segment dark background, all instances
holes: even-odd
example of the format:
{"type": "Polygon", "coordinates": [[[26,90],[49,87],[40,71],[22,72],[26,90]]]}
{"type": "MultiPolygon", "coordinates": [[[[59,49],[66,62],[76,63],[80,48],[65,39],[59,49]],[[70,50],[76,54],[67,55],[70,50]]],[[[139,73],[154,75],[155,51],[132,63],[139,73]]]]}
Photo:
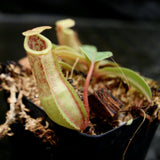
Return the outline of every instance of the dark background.
{"type": "MultiPolygon", "coordinates": [[[[101,0],[90,1],[84,0],[29,0],[25,1],[19,0],[6,0],[0,2],[0,62],[5,62],[8,60],[17,60],[25,56],[25,52],[23,48],[23,41],[24,37],[20,34],[24,31],[42,25],[50,25],[54,27],[55,22],[60,19],[69,18],[74,18],[76,22],[75,30],[79,32],[79,37],[83,43],[93,44],[97,46],[99,50],[109,50],[113,52],[115,60],[123,66],[128,67],[137,71],[146,76],[154,79],[160,82],[160,5],[160,1],[156,0],[111,0],[113,1],[101,0]]],[[[147,156],[147,160],[160,160],[160,153],[159,149],[160,139],[160,129],[158,129],[155,136],[151,147],[147,156]]],[[[7,160],[11,159],[10,140],[6,137],[0,141],[0,160],[3,159],[7,160]]],[[[1,99],[0,100],[0,124],[3,123],[5,114],[5,103],[3,100],[3,96],[0,92],[1,99]]],[[[55,43],[57,43],[54,30],[46,31],[43,33],[50,38],[55,43]]]]}
{"type": "Polygon", "coordinates": [[[3,0],[5,1],[1,1],[0,10],[3,13],[12,13],[16,14],[31,13],[52,14],[54,14],[80,17],[99,18],[115,19],[132,20],[159,20],[160,18],[160,4],[159,0],[111,0],[113,1],[105,0],[52,0],[29,0],[25,1],[19,0],[3,0]]]}

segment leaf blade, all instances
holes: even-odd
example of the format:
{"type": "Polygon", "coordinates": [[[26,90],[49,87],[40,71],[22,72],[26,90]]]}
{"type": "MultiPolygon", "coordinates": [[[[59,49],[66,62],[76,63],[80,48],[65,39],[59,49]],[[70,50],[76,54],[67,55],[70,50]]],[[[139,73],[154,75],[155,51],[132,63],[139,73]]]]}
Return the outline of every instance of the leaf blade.
{"type": "Polygon", "coordinates": [[[148,85],[142,77],[137,73],[132,70],[128,69],[129,68],[119,67],[104,67],[106,68],[98,69],[99,74],[101,74],[101,76],[105,77],[105,76],[107,77],[109,73],[110,75],[108,76],[112,76],[115,75],[123,79],[124,80],[126,80],[126,76],[128,81],[133,87],[134,87],[142,94],[146,97],[148,101],[151,101],[152,93],[149,86],[148,85]]]}
{"type": "Polygon", "coordinates": [[[87,60],[94,62],[96,62],[101,61],[110,57],[113,56],[112,52],[108,51],[98,52],[96,47],[92,45],[84,45],[81,47],[80,48],[82,52],[85,56],[86,58],[87,56],[87,60]]]}
{"type": "Polygon", "coordinates": [[[91,45],[84,45],[80,47],[81,50],[84,55],[87,59],[89,61],[95,62],[96,54],[97,52],[97,48],[95,46],[91,45]]]}
{"type": "Polygon", "coordinates": [[[99,61],[101,61],[105,59],[109,58],[113,56],[112,52],[108,51],[103,51],[105,52],[98,52],[96,55],[96,62],[99,61]]]}

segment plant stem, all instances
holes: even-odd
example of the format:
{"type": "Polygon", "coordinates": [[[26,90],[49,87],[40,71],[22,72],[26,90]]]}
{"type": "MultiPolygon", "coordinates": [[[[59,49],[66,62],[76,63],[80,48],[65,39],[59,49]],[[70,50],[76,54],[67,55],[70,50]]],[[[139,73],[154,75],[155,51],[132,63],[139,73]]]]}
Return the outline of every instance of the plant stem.
{"type": "Polygon", "coordinates": [[[95,63],[96,62],[91,61],[91,62],[87,76],[84,87],[83,97],[84,101],[84,105],[87,112],[88,117],[87,118],[88,122],[89,120],[89,109],[88,94],[88,89],[91,77],[94,69],[95,63]]]}

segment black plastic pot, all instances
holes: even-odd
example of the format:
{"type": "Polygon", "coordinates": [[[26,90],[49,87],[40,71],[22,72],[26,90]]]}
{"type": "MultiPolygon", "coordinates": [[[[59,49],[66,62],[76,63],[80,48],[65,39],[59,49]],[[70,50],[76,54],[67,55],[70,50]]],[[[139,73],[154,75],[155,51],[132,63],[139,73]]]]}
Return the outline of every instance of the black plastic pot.
{"type": "MultiPolygon", "coordinates": [[[[12,160],[17,160],[22,159],[23,154],[23,160],[33,159],[44,160],[56,160],[67,159],[71,160],[82,159],[89,159],[93,160],[97,159],[102,160],[100,159],[115,160],[121,160],[125,150],[131,138],[142,121],[143,119],[140,117],[136,118],[131,125],[123,125],[119,127],[109,131],[103,134],[94,136],[88,135],[62,127],[51,122],[43,110],[38,107],[28,100],[24,99],[24,102],[30,110],[30,115],[33,117],[39,117],[41,116],[50,123],[51,127],[53,125],[59,138],[58,146],[53,146],[48,143],[45,143],[40,139],[36,137],[31,133],[29,131],[25,131],[23,127],[17,124],[13,127],[15,134],[11,139],[12,149],[12,160]]],[[[158,120],[156,119],[151,123],[146,119],[143,124],[136,134],[131,142],[125,155],[125,160],[144,160],[148,149],[150,145],[151,141],[158,126],[158,120]]]]}

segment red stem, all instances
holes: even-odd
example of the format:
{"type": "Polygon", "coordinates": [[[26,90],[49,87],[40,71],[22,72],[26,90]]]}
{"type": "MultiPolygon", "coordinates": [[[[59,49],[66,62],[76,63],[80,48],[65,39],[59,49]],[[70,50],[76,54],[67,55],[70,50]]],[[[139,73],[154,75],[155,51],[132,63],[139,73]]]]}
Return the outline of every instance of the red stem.
{"type": "Polygon", "coordinates": [[[93,62],[91,62],[87,76],[86,80],[85,81],[84,90],[83,94],[84,104],[87,114],[87,123],[89,120],[89,109],[88,94],[88,89],[90,81],[94,68],[95,63],[93,62]]]}

